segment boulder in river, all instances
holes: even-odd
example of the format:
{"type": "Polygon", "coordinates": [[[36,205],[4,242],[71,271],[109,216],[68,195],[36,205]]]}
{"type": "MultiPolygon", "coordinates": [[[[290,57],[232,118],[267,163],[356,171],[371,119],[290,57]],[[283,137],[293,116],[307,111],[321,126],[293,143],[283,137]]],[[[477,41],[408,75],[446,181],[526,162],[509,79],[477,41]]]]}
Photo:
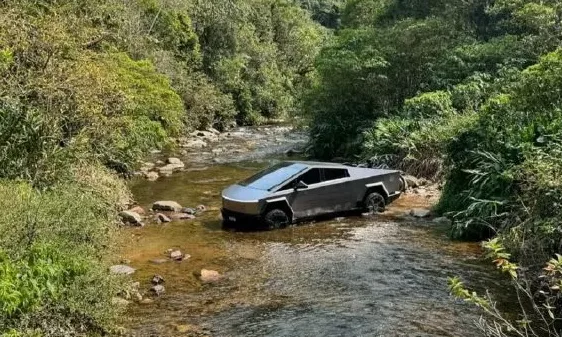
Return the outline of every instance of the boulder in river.
{"type": "Polygon", "coordinates": [[[136,270],[133,268],[129,266],[125,265],[115,265],[110,267],[110,271],[112,274],[121,275],[129,275],[133,274],[136,270]]]}
{"type": "Polygon", "coordinates": [[[181,209],[181,213],[189,214],[194,215],[196,212],[196,210],[192,208],[189,208],[185,207],[181,209]]]}
{"type": "Polygon", "coordinates": [[[156,216],[157,221],[161,222],[162,223],[168,223],[172,221],[169,217],[164,214],[160,213],[157,213],[156,216]]]}
{"type": "Polygon", "coordinates": [[[174,250],[170,252],[170,255],[169,255],[172,260],[180,261],[183,260],[184,256],[180,250],[174,250]]]}
{"type": "Polygon", "coordinates": [[[131,224],[137,226],[143,226],[142,218],[138,213],[128,210],[130,211],[123,211],[119,214],[121,218],[124,223],[131,224]]]}
{"type": "Polygon", "coordinates": [[[152,279],[151,278],[151,282],[154,286],[155,285],[166,283],[165,282],[164,278],[160,275],[154,275],[152,279]]]}
{"type": "Polygon", "coordinates": [[[204,205],[199,205],[196,208],[198,213],[199,212],[205,212],[207,209],[208,208],[204,205]]]}
{"type": "Polygon", "coordinates": [[[156,211],[165,211],[180,212],[182,208],[182,206],[176,202],[174,201],[158,201],[153,204],[152,209],[156,211]]]}
{"type": "Polygon", "coordinates": [[[159,176],[160,175],[156,172],[152,171],[145,173],[144,175],[146,179],[150,181],[154,181],[158,180],[159,176]]]}
{"type": "Polygon", "coordinates": [[[143,208],[139,206],[136,206],[130,209],[129,210],[129,211],[134,212],[140,215],[142,215],[146,214],[146,212],[143,208]]]}
{"type": "Polygon", "coordinates": [[[430,216],[431,212],[430,210],[426,209],[413,209],[410,211],[410,215],[417,218],[425,218],[430,216]]]}
{"type": "Polygon", "coordinates": [[[178,165],[184,166],[184,164],[179,158],[171,157],[167,159],[167,163],[169,164],[176,165],[180,166],[178,165]]]}
{"type": "Polygon", "coordinates": [[[159,296],[165,293],[165,287],[163,285],[159,284],[152,286],[150,289],[151,292],[157,296],[159,296]]]}
{"type": "Polygon", "coordinates": [[[218,282],[221,278],[221,276],[219,272],[212,270],[202,269],[200,273],[200,280],[204,283],[211,283],[218,282]]]}

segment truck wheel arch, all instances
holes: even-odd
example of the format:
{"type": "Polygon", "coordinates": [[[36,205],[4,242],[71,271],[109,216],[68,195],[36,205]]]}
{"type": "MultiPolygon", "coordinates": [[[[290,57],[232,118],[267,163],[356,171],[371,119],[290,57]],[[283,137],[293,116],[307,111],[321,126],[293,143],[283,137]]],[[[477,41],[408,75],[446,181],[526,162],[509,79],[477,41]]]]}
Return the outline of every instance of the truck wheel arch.
{"type": "Polygon", "coordinates": [[[291,223],[294,217],[294,213],[286,198],[280,198],[282,199],[277,199],[269,201],[266,201],[266,203],[261,214],[263,217],[268,212],[274,209],[279,209],[285,211],[291,221],[291,223]]]}

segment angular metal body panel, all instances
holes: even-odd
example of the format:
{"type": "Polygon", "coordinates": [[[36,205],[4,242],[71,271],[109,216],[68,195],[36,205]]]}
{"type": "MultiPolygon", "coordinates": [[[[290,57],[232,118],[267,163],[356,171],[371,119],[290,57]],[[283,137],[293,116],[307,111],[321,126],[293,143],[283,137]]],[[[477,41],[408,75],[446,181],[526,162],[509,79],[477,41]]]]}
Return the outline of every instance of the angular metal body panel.
{"type": "MultiPolygon", "coordinates": [[[[373,190],[380,191],[389,203],[399,196],[403,187],[399,171],[352,167],[340,164],[303,161],[299,162],[284,162],[267,169],[244,181],[229,187],[222,192],[223,206],[223,214],[235,214],[253,217],[259,217],[272,207],[277,207],[289,209],[294,221],[326,214],[353,210],[362,208],[364,199],[368,191],[373,190]],[[293,188],[309,171],[314,169],[320,174],[319,178],[305,188],[293,188]],[[328,177],[328,170],[341,176],[328,177]]],[[[236,216],[229,216],[231,221],[236,221],[236,216]]]]}

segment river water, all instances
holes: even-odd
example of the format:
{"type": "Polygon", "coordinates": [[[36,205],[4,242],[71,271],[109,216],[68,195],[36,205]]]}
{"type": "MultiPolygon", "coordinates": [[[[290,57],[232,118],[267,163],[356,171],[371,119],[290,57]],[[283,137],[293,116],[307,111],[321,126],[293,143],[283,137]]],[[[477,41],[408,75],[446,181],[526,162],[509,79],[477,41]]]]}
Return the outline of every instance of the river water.
{"type": "Polygon", "coordinates": [[[166,293],[149,304],[131,304],[123,322],[130,336],[205,336],[228,337],[249,336],[295,337],[302,336],[472,336],[479,335],[474,323],[479,317],[478,310],[449,296],[446,285],[448,276],[459,275],[477,291],[492,287],[503,287],[491,265],[482,261],[478,244],[450,241],[443,229],[427,221],[414,220],[403,216],[411,207],[429,207],[436,196],[405,195],[395,202],[384,215],[369,218],[357,216],[307,223],[277,231],[223,230],[219,219],[220,191],[226,186],[242,179],[269,164],[272,153],[261,156],[254,156],[252,160],[236,163],[207,164],[204,168],[176,174],[156,182],[139,181],[133,182],[132,189],[138,203],[148,209],[155,200],[174,200],[185,206],[206,205],[209,209],[195,220],[177,221],[164,225],[151,223],[142,228],[124,230],[125,242],[120,256],[138,270],[133,276],[146,291],[153,274],[164,276],[166,293]],[[196,273],[204,268],[219,271],[224,277],[216,284],[201,284],[196,273]],[[164,257],[169,248],[179,249],[192,257],[181,262],[151,263],[164,257]]]}

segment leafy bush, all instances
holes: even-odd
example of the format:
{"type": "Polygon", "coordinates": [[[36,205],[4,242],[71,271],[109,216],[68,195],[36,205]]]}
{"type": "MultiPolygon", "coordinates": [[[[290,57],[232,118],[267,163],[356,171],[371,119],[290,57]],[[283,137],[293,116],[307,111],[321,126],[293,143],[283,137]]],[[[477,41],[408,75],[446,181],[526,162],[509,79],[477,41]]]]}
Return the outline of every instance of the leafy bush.
{"type": "Polygon", "coordinates": [[[543,244],[558,237],[558,207],[560,188],[558,180],[561,168],[559,159],[562,137],[562,116],[558,107],[560,100],[558,89],[562,83],[562,50],[543,57],[541,62],[522,72],[518,82],[507,89],[508,93],[496,96],[488,101],[480,114],[479,121],[470,129],[460,134],[458,138],[449,145],[448,158],[453,168],[449,175],[439,208],[443,211],[455,212],[459,221],[457,227],[465,228],[484,223],[494,232],[498,230],[518,239],[511,247],[517,246],[523,237],[533,236],[534,250],[553,246],[553,244],[543,244]]]}
{"type": "Polygon", "coordinates": [[[406,117],[413,118],[422,118],[444,117],[455,112],[454,111],[450,93],[442,91],[437,91],[433,92],[425,93],[409,99],[406,99],[404,103],[403,110],[406,117]]]}
{"type": "MultiPolygon", "coordinates": [[[[431,179],[436,179],[442,177],[443,171],[444,152],[450,141],[463,131],[471,127],[477,121],[477,113],[455,114],[452,109],[440,118],[439,115],[423,119],[412,119],[401,117],[377,120],[371,129],[367,130],[364,134],[362,157],[368,159],[375,165],[383,165],[399,169],[414,175],[431,179]]],[[[416,105],[417,108],[423,107],[423,104],[416,105]]]]}
{"type": "MultiPolygon", "coordinates": [[[[94,185],[78,176],[79,182],[56,185],[46,192],[35,191],[29,184],[4,182],[0,183],[0,205],[4,210],[0,217],[0,331],[8,331],[12,329],[21,333],[38,330],[44,336],[74,335],[97,332],[102,333],[110,328],[115,308],[111,303],[111,297],[116,293],[117,285],[107,274],[105,257],[111,244],[116,222],[115,191],[126,191],[125,186],[98,166],[95,170],[90,166],[84,170],[94,174],[86,179],[96,180],[94,185]]],[[[121,192],[120,197],[127,196],[126,192],[121,192]]],[[[75,172],[86,173],[82,168],[75,172]]]]}

